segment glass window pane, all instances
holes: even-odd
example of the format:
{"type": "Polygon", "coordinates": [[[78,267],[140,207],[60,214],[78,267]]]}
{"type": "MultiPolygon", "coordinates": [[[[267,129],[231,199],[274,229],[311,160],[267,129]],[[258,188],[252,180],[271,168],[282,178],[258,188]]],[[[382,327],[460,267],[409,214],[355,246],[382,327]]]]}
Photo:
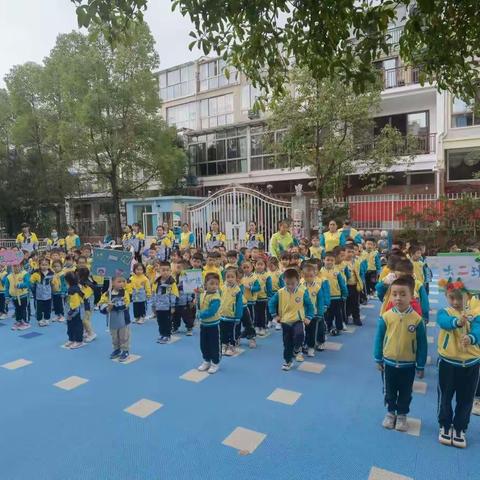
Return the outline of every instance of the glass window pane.
{"type": "Polygon", "coordinates": [[[239,167],[241,172],[243,173],[247,172],[247,159],[242,159],[240,160],[239,161],[239,167]]]}
{"type": "Polygon", "coordinates": [[[204,100],[201,100],[201,117],[204,118],[208,117],[209,108],[208,107],[208,99],[204,100]]]}
{"type": "Polygon", "coordinates": [[[217,173],[216,167],[216,163],[208,163],[207,166],[207,175],[211,176],[212,175],[216,175],[217,173]]]}
{"type": "Polygon", "coordinates": [[[204,162],[206,162],[206,147],[205,143],[203,143],[197,145],[197,160],[199,163],[204,162]]]}
{"type": "Polygon", "coordinates": [[[235,160],[229,160],[231,161],[227,161],[227,173],[237,173],[237,161],[235,160]]]}
{"type": "Polygon", "coordinates": [[[206,176],[207,174],[207,164],[205,163],[201,164],[199,164],[199,175],[202,176],[206,176]]]}
{"type": "Polygon", "coordinates": [[[217,98],[217,112],[218,114],[222,114],[225,113],[225,96],[220,96],[218,97],[217,98]]]}
{"type": "Polygon", "coordinates": [[[232,158],[237,158],[240,156],[239,153],[239,145],[237,137],[232,139],[228,139],[227,142],[227,158],[231,159],[232,158]]]}
{"type": "Polygon", "coordinates": [[[251,108],[250,95],[250,85],[245,85],[242,87],[241,96],[241,106],[242,110],[248,110],[251,108]]]}
{"type": "Polygon", "coordinates": [[[213,97],[215,98],[211,98],[208,100],[209,116],[212,116],[217,115],[218,111],[218,97],[213,97]]]}
{"type": "Polygon", "coordinates": [[[262,135],[252,135],[251,138],[251,156],[260,155],[263,153],[262,142],[262,135]]]}
{"type": "Polygon", "coordinates": [[[221,115],[217,116],[217,121],[218,125],[224,125],[226,124],[226,120],[225,115],[221,115]]]}
{"type": "Polygon", "coordinates": [[[225,140],[217,140],[216,143],[216,147],[217,159],[221,160],[226,158],[225,140]]]}
{"type": "Polygon", "coordinates": [[[204,63],[200,65],[200,80],[204,80],[208,78],[208,63],[204,63]]]}
{"type": "Polygon", "coordinates": [[[262,157],[252,157],[251,160],[251,170],[262,170],[262,157]]]}
{"type": "Polygon", "coordinates": [[[218,175],[225,174],[226,172],[226,161],[222,161],[217,163],[217,173],[218,175]]]}
{"type": "Polygon", "coordinates": [[[210,143],[208,143],[207,149],[207,153],[208,161],[216,161],[217,159],[216,148],[216,144],[212,142],[210,143]]]}
{"type": "Polygon", "coordinates": [[[407,133],[414,135],[428,135],[427,112],[421,112],[417,113],[407,114],[407,133]]]}
{"type": "Polygon", "coordinates": [[[208,76],[211,77],[218,75],[217,65],[217,61],[213,61],[208,63],[208,76]]]}
{"type": "Polygon", "coordinates": [[[169,86],[172,85],[176,84],[180,82],[180,73],[179,69],[175,69],[177,70],[174,70],[167,72],[167,83],[169,86]]]}
{"type": "Polygon", "coordinates": [[[225,111],[226,113],[235,111],[234,110],[233,101],[233,94],[229,94],[225,95],[225,111]]]}
{"type": "Polygon", "coordinates": [[[213,89],[218,88],[219,84],[218,81],[218,77],[215,77],[208,80],[208,87],[209,89],[213,89]]]}
{"type": "Polygon", "coordinates": [[[227,116],[226,114],[225,120],[226,118],[225,122],[226,124],[230,124],[234,123],[234,119],[233,114],[228,114],[227,116]]]}
{"type": "Polygon", "coordinates": [[[240,137],[239,139],[238,137],[239,153],[238,157],[246,157],[247,155],[247,142],[246,137],[240,137]]]}
{"type": "Polygon", "coordinates": [[[200,83],[200,91],[204,91],[208,90],[208,80],[202,80],[200,83]]]}
{"type": "Polygon", "coordinates": [[[462,100],[458,98],[454,98],[453,100],[452,107],[452,113],[463,113],[471,110],[471,108],[462,100]]]}
{"type": "Polygon", "coordinates": [[[165,88],[167,86],[166,73],[160,73],[159,78],[159,84],[161,88],[165,88]]]}
{"type": "Polygon", "coordinates": [[[212,128],[218,126],[217,117],[210,117],[208,123],[210,128],[212,128]]]}

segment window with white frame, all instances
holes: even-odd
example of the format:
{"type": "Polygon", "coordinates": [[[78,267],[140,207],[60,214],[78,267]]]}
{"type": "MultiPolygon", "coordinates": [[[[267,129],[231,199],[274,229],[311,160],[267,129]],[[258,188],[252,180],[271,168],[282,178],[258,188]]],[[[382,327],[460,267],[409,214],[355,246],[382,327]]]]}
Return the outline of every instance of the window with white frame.
{"type": "Polygon", "coordinates": [[[480,173],[480,148],[475,148],[471,149],[463,149],[447,150],[447,163],[448,173],[447,177],[448,181],[463,181],[480,180],[478,176],[480,173]]]}
{"type": "Polygon", "coordinates": [[[191,64],[164,72],[159,73],[160,94],[161,98],[165,101],[186,96],[196,94],[195,65],[191,64]]]}
{"type": "Polygon", "coordinates": [[[279,153],[275,146],[281,144],[285,131],[286,130],[279,130],[274,132],[265,130],[264,126],[258,126],[250,128],[250,168],[252,171],[267,170],[287,166],[288,162],[288,158],[285,154],[279,153]]]}
{"type": "Polygon", "coordinates": [[[476,125],[480,125],[480,115],[475,115],[474,109],[475,110],[473,101],[468,103],[463,100],[453,96],[452,102],[452,106],[451,123],[452,128],[458,128],[471,126],[476,125]]]}
{"type": "Polygon", "coordinates": [[[197,102],[191,102],[183,104],[176,106],[167,108],[166,113],[167,121],[168,125],[172,126],[176,126],[178,129],[182,128],[186,128],[194,130],[197,129],[197,102]]]}
{"type": "Polygon", "coordinates": [[[238,73],[236,69],[232,67],[228,67],[223,59],[218,59],[200,64],[200,79],[199,88],[201,92],[233,84],[238,83],[238,73]],[[227,67],[229,74],[228,79],[225,74],[225,70],[227,67]]]}
{"type": "Polygon", "coordinates": [[[252,110],[255,102],[261,95],[260,90],[252,85],[248,84],[242,87],[241,98],[241,107],[242,113],[246,114],[250,110],[252,110]]]}
{"type": "Polygon", "coordinates": [[[234,121],[234,117],[233,113],[234,109],[233,100],[233,94],[224,95],[201,100],[200,105],[200,110],[201,128],[203,129],[232,124],[234,121]]]}

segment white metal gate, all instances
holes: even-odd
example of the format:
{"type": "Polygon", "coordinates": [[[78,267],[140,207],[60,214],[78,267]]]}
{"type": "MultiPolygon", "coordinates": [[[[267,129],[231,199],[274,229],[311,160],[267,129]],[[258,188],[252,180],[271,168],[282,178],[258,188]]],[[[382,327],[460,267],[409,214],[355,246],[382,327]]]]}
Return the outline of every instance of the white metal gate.
{"type": "Polygon", "coordinates": [[[214,220],[218,221],[221,229],[226,235],[227,239],[226,246],[228,250],[245,244],[245,235],[251,221],[256,222],[258,231],[264,235],[267,249],[269,239],[277,230],[279,221],[291,218],[291,202],[283,201],[247,187],[239,186],[231,186],[218,191],[202,202],[189,207],[190,225],[192,230],[196,237],[198,246],[203,247],[205,243],[205,237],[209,230],[210,222],[214,220]]]}

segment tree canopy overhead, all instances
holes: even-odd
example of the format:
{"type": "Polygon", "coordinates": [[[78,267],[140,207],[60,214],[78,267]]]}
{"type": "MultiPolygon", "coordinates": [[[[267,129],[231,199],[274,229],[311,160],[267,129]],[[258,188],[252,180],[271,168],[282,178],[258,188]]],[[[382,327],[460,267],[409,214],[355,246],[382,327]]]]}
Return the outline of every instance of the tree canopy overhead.
{"type": "MultiPolygon", "coordinates": [[[[397,21],[404,23],[404,30],[399,43],[399,52],[405,63],[422,66],[421,81],[436,81],[439,88],[451,91],[458,96],[465,98],[475,97],[479,77],[476,58],[480,57],[480,24],[478,20],[480,6],[477,0],[324,0],[276,0],[254,0],[247,2],[240,0],[172,0],[172,9],[178,9],[181,14],[190,18],[194,26],[190,48],[196,45],[206,54],[213,52],[228,58],[231,64],[246,74],[254,84],[275,95],[283,92],[286,69],[294,62],[301,68],[306,68],[315,79],[339,77],[345,84],[351,84],[357,93],[365,90],[374,79],[370,64],[381,52],[388,53],[393,39],[387,31],[397,21]]],[[[93,22],[101,25],[112,42],[120,40],[130,22],[143,21],[143,13],[148,5],[148,0],[70,0],[77,5],[78,25],[87,26],[93,22]]]]}

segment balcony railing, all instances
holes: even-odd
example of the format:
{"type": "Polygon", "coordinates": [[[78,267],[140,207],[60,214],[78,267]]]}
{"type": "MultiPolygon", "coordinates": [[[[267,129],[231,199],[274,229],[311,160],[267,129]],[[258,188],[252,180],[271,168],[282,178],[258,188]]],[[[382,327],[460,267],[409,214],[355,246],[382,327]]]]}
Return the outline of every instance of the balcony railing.
{"type": "Polygon", "coordinates": [[[384,90],[416,84],[420,84],[420,70],[418,67],[414,68],[406,67],[396,67],[398,68],[386,69],[380,69],[379,72],[382,84],[384,90]]]}
{"type": "Polygon", "coordinates": [[[387,43],[393,46],[399,44],[400,38],[405,27],[401,26],[390,29],[387,30],[387,43]]]}
{"type": "MultiPolygon", "coordinates": [[[[436,133],[431,133],[427,135],[409,135],[404,137],[402,142],[397,147],[393,153],[400,156],[415,155],[434,153],[436,150],[436,133]]],[[[375,139],[370,143],[362,145],[358,147],[365,152],[370,151],[375,145],[375,139]]]]}

